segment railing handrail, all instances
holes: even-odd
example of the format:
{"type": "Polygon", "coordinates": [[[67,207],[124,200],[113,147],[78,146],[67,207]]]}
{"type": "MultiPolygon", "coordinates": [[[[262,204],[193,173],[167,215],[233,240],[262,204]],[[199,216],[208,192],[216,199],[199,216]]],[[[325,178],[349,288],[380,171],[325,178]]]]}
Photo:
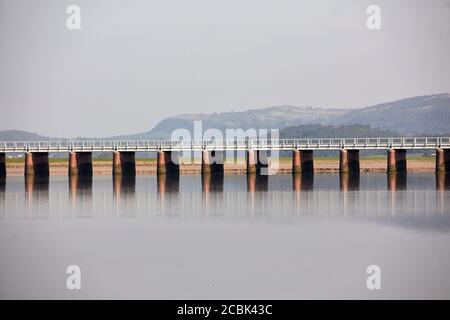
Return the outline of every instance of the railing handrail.
{"type": "Polygon", "coordinates": [[[235,137],[234,139],[220,139],[200,140],[194,139],[178,140],[158,139],[148,140],[56,140],[32,141],[0,141],[0,152],[20,152],[29,150],[54,152],[81,151],[124,150],[134,150],[138,151],[168,149],[210,149],[215,148],[226,149],[235,148],[240,149],[244,148],[251,149],[278,149],[282,150],[293,149],[303,149],[307,148],[324,150],[329,149],[343,148],[374,149],[380,149],[393,147],[400,148],[428,149],[442,146],[450,147],[450,137],[440,136],[432,137],[383,137],[337,138],[333,137],[323,138],[246,138],[235,137]]]}

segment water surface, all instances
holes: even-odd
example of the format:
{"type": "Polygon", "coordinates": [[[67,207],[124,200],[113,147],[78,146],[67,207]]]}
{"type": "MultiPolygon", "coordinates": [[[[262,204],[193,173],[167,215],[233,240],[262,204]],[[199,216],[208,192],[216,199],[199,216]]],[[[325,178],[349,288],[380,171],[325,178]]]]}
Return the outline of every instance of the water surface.
{"type": "Polygon", "coordinates": [[[58,176],[45,180],[10,177],[0,183],[0,298],[7,298],[226,298],[261,299],[344,298],[450,298],[450,180],[448,176],[425,173],[402,175],[371,174],[351,175],[325,174],[305,175],[279,175],[267,177],[236,175],[202,177],[198,175],[183,175],[179,178],[147,176],[113,178],[108,176],[78,179],[58,176]],[[82,272],[82,290],[66,290],[66,267],[72,264],[80,265],[82,272]],[[366,267],[373,264],[379,265],[382,271],[382,290],[368,290],[366,286],[366,267]]]}

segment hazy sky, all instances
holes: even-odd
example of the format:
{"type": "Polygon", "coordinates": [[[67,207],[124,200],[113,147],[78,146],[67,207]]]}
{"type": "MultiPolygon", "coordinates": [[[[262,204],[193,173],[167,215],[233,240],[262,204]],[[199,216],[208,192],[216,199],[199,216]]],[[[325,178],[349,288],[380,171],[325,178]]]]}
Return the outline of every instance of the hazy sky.
{"type": "Polygon", "coordinates": [[[327,107],[350,107],[363,106],[411,96],[450,91],[450,0],[327,1],[273,0],[160,0],[127,1],[107,0],[35,1],[0,0],[0,129],[20,129],[53,136],[103,136],[147,131],[165,117],[183,113],[228,111],[285,104],[327,107]],[[381,7],[381,30],[371,31],[366,28],[366,9],[371,3],[381,7]],[[81,7],[81,30],[66,29],[67,8],[72,3],[81,7]]]}

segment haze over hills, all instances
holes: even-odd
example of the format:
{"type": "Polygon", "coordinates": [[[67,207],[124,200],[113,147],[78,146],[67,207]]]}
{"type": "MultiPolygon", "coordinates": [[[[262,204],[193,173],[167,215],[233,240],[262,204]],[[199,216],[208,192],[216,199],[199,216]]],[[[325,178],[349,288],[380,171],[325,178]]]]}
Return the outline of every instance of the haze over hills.
{"type": "MultiPolygon", "coordinates": [[[[331,132],[337,135],[349,137],[351,125],[365,125],[363,132],[376,136],[393,134],[409,136],[420,135],[448,135],[450,131],[450,94],[446,93],[413,97],[362,108],[331,109],[303,106],[298,107],[286,105],[236,112],[185,114],[165,119],[160,122],[151,130],[143,133],[102,138],[106,139],[169,139],[174,129],[183,128],[192,132],[194,121],[202,121],[202,129],[216,128],[225,132],[226,128],[236,129],[241,128],[245,130],[250,128],[259,129],[283,128],[299,126],[298,130],[290,129],[291,133],[305,134],[313,128],[316,135],[322,135],[331,132]],[[330,131],[330,125],[342,129],[330,131]],[[308,127],[308,125],[320,125],[318,126],[308,127]],[[386,134],[381,133],[386,130],[386,134]]],[[[0,140],[6,141],[17,140],[53,140],[57,139],[23,131],[9,130],[0,132],[0,140]]],[[[80,139],[93,139],[91,138],[76,138],[80,139]]]]}
{"type": "Polygon", "coordinates": [[[205,114],[186,114],[168,118],[160,122],[150,131],[138,135],[147,138],[169,137],[173,129],[182,128],[192,130],[194,121],[202,121],[203,129],[216,128],[225,132],[225,128],[240,128],[244,129],[253,128],[277,128],[281,129],[292,126],[315,124],[339,126],[344,125],[363,124],[368,125],[372,128],[395,132],[401,135],[433,135],[448,134],[450,130],[450,94],[443,93],[433,95],[419,96],[376,105],[362,108],[330,109],[311,107],[299,107],[286,105],[282,106],[248,110],[241,112],[229,112],[205,114]]]}

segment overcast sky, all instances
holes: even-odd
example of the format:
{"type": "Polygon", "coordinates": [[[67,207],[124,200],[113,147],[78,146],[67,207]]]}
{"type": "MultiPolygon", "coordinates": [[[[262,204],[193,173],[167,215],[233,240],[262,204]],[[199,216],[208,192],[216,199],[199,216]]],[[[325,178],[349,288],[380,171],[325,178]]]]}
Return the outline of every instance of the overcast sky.
{"type": "Polygon", "coordinates": [[[181,113],[216,112],[289,104],[323,107],[359,107],[412,96],[450,91],[450,0],[395,1],[239,0],[147,0],[140,1],[94,0],[48,1],[0,0],[0,129],[20,129],[53,136],[104,136],[147,131],[163,118],[181,113]],[[368,30],[366,26],[366,9],[371,3],[381,7],[381,30],[368,30]],[[66,29],[67,7],[76,3],[81,9],[81,30],[66,29]]]}

